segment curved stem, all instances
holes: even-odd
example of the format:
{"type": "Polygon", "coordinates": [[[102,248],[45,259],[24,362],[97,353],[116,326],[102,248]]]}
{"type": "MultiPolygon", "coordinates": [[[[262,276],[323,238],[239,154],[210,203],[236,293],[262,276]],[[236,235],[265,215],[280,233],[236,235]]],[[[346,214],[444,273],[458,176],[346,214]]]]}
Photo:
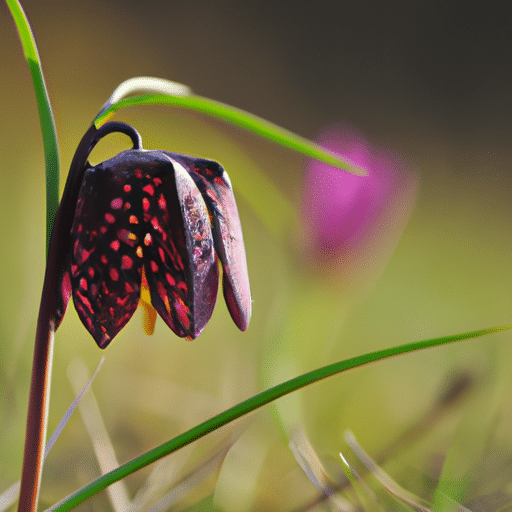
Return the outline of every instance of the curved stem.
{"type": "Polygon", "coordinates": [[[58,288],[64,267],[66,251],[61,249],[69,246],[69,237],[73,216],[72,209],[73,199],[75,204],[90,146],[89,140],[93,140],[97,131],[95,127],[91,127],[84,137],[75,154],[61,204],[57,213],[51,236],[36,333],[27,422],[24,457],[18,512],[36,511],[42,471],[42,463],[46,434],[49,400],[53,346],[58,288]]]}
{"type": "Polygon", "coordinates": [[[76,151],[71,165],[62,200],[58,209],[50,241],[36,333],[26,433],[25,448],[18,512],[32,512],[36,510],[41,478],[47,424],[54,334],[56,326],[57,299],[68,259],[71,242],[70,235],[78,196],[84,173],[88,165],[87,159],[90,153],[99,140],[106,135],[113,132],[125,133],[131,138],[134,148],[141,149],[143,144],[137,131],[125,123],[109,123],[97,129],[93,124],[83,137],[76,151]]]}

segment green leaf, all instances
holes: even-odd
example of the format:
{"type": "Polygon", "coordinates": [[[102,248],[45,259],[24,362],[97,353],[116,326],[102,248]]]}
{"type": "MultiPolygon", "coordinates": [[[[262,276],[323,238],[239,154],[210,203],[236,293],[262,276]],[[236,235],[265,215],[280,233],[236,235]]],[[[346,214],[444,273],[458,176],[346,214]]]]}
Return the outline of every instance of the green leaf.
{"type": "Polygon", "coordinates": [[[165,105],[192,110],[223,121],[233,124],[290,149],[311,158],[319,160],[343,170],[359,175],[366,175],[365,171],[354,166],[348,161],[336,154],[310,141],[259,117],[229,105],[196,95],[186,86],[166,80],[149,77],[136,77],[122,83],[114,92],[95,118],[94,123],[98,129],[103,124],[117,111],[126,107],[142,105],[165,105]],[[157,91],[159,93],[145,94],[127,98],[131,93],[142,90],[149,91],[157,91]]]}
{"type": "Polygon", "coordinates": [[[48,252],[49,242],[59,202],[58,190],[59,186],[59,161],[56,131],[51,107],[43,75],[35,40],[27,18],[18,0],[6,0],[16,25],[23,49],[31,74],[38,107],[43,140],[46,169],[46,202],[47,206],[46,219],[46,248],[48,252]]]}
{"type": "Polygon", "coordinates": [[[309,372],[277,385],[246,400],[181,434],[167,442],[120,466],[115,470],[104,475],[77,491],[62,502],[54,506],[51,510],[62,511],[70,510],[110,485],[165,456],[185,446],[230,422],[298,389],[347,370],[397,355],[446,344],[512,329],[512,325],[507,325],[449,336],[419,341],[377,351],[332,364],[309,372]]]}

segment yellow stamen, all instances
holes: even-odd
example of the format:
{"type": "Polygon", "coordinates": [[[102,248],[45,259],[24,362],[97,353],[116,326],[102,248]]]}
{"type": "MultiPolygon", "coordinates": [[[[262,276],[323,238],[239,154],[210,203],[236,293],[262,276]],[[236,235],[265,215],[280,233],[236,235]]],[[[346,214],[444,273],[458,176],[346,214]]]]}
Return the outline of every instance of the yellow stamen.
{"type": "Polygon", "coordinates": [[[140,301],[139,303],[142,308],[143,318],[142,320],[144,332],[148,335],[152,335],[154,331],[157,315],[157,313],[151,303],[150,293],[145,274],[144,266],[142,269],[142,279],[140,297],[140,301]]]}

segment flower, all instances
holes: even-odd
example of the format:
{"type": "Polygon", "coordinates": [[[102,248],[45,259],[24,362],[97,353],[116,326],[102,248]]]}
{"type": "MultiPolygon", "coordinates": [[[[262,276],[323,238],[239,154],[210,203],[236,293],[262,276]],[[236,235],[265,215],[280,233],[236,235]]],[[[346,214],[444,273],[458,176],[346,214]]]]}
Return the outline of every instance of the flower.
{"type": "Polygon", "coordinates": [[[390,241],[392,246],[400,235],[411,211],[416,193],[416,179],[405,167],[397,157],[392,157],[385,151],[373,148],[360,134],[350,128],[335,125],[328,128],[320,137],[318,142],[366,171],[367,176],[359,176],[341,171],[321,162],[310,160],[307,168],[302,197],[302,211],[306,232],[307,251],[313,261],[323,264],[344,260],[344,264],[364,247],[365,252],[379,251],[390,241]]]}
{"type": "Polygon", "coordinates": [[[251,313],[251,300],[242,231],[229,178],[223,168],[216,162],[160,150],[131,149],[93,167],[88,164],[81,182],[57,299],[56,327],[60,324],[71,294],[80,319],[100,348],[105,348],[130,319],[141,301],[151,317],[155,310],[178,336],[193,339],[200,334],[211,317],[216,300],[219,276],[218,261],[222,264],[224,297],[233,320],[242,331],[247,328],[251,313]]]}

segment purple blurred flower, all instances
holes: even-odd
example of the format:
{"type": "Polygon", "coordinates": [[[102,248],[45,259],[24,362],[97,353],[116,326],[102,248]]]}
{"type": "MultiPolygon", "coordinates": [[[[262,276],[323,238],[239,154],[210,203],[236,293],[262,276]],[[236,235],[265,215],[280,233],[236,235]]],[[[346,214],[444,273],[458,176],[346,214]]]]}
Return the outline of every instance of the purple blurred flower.
{"type": "Polygon", "coordinates": [[[362,135],[351,129],[339,125],[328,128],[318,139],[319,144],[332,150],[367,171],[367,176],[357,176],[340,170],[315,160],[310,160],[307,166],[302,201],[302,212],[306,230],[307,250],[311,259],[319,263],[328,263],[358,252],[363,244],[367,248],[376,242],[380,247],[385,239],[397,239],[396,234],[401,232],[409,215],[415,197],[416,181],[399,160],[369,145],[362,135]]]}

